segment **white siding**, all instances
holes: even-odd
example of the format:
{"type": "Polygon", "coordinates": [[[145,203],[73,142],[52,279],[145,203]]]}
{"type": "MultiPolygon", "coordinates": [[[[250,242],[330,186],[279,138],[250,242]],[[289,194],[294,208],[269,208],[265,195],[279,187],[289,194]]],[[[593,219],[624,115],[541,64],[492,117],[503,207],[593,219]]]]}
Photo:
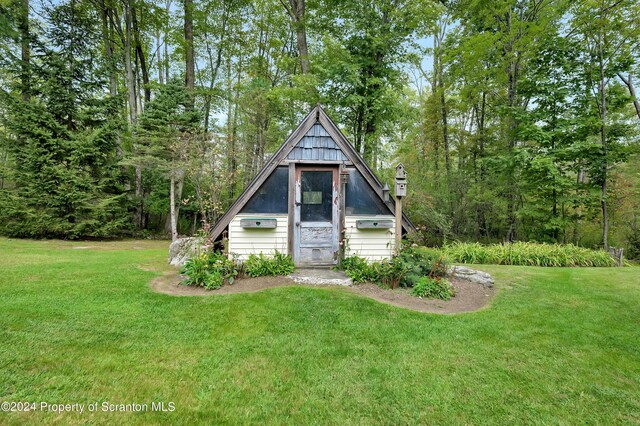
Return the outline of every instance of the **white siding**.
{"type": "Polygon", "coordinates": [[[391,258],[395,244],[395,217],[390,215],[362,216],[351,216],[347,215],[345,219],[346,235],[348,239],[348,249],[347,256],[351,256],[356,255],[365,258],[370,261],[377,261],[391,258]],[[357,229],[356,225],[356,221],[363,219],[391,220],[394,224],[391,229],[357,229]]]}
{"type": "Polygon", "coordinates": [[[238,256],[239,260],[243,261],[247,259],[250,254],[258,254],[261,252],[266,255],[273,254],[276,250],[286,254],[288,249],[288,216],[285,214],[237,214],[229,224],[229,252],[238,256]],[[276,228],[262,229],[242,228],[239,221],[243,218],[273,218],[277,219],[277,224],[276,228]]]}

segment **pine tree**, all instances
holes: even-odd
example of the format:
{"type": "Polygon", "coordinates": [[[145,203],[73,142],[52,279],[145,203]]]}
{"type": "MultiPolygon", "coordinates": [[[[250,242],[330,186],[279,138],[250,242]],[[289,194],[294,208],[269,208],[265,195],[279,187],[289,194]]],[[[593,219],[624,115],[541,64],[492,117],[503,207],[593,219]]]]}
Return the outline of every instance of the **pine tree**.
{"type": "Polygon", "coordinates": [[[5,140],[7,151],[13,161],[12,186],[0,192],[0,231],[12,236],[73,238],[86,237],[104,237],[121,235],[128,227],[126,200],[122,191],[117,165],[116,146],[117,119],[112,103],[102,96],[106,81],[95,65],[94,56],[97,37],[94,31],[96,17],[87,9],[81,8],[73,4],[56,6],[51,12],[51,26],[41,40],[34,40],[30,80],[30,97],[26,100],[18,90],[1,92],[2,101],[6,108],[3,124],[11,136],[5,140]]]}

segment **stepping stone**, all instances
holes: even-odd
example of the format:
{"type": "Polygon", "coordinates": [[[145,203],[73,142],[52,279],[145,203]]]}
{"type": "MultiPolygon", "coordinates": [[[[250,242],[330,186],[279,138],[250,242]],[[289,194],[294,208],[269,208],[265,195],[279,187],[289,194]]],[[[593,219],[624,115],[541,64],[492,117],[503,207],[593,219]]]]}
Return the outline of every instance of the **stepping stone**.
{"type": "Polygon", "coordinates": [[[308,268],[299,268],[287,277],[299,284],[324,285],[336,285],[349,286],[353,284],[351,279],[342,271],[334,271],[330,269],[308,268]]]}

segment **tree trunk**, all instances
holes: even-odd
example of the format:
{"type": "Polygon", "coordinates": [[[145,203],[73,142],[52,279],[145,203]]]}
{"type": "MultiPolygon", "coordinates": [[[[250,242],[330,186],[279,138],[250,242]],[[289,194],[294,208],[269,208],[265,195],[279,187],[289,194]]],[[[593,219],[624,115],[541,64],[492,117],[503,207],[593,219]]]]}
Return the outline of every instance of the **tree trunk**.
{"type": "MultiPolygon", "coordinates": [[[[439,183],[439,147],[440,145],[438,137],[433,129],[432,136],[434,152],[433,158],[434,174],[434,186],[438,189],[439,183]]],[[[438,80],[437,78],[439,66],[438,65],[438,56],[434,54],[433,63],[433,81],[431,82],[432,102],[434,102],[437,98],[437,94],[438,80]]],[[[433,47],[435,53],[437,50],[437,42],[434,36],[433,47]]]]}
{"type": "MultiPolygon", "coordinates": [[[[129,110],[129,121],[132,132],[134,132],[137,119],[137,110],[135,77],[133,68],[131,51],[132,49],[132,17],[130,1],[125,1],[125,33],[124,42],[125,56],[125,70],[127,91],[127,95],[129,110]]],[[[135,221],[138,229],[142,229],[144,212],[143,211],[142,188],[142,171],[140,165],[135,165],[135,177],[134,181],[135,189],[135,194],[137,206],[135,213],[135,221]]]]}
{"type": "Polygon", "coordinates": [[[628,88],[634,106],[639,120],[640,120],[640,101],[637,96],[634,84],[633,85],[632,76],[630,72],[626,79],[622,73],[618,73],[618,76],[628,88]]]}
{"type": "MultiPolygon", "coordinates": [[[[605,251],[609,251],[608,237],[609,227],[607,203],[607,179],[608,175],[607,146],[606,122],[607,114],[607,109],[605,88],[606,82],[604,72],[605,65],[603,48],[604,40],[603,28],[601,28],[599,33],[598,44],[599,68],[599,83],[598,87],[600,99],[600,111],[601,119],[600,134],[603,157],[602,165],[601,199],[602,221],[602,235],[603,247],[605,251]]],[[[604,3],[601,3],[601,14],[604,7],[604,3]]]]}
{"type": "Polygon", "coordinates": [[[137,111],[136,92],[134,71],[133,68],[131,51],[132,45],[132,15],[129,0],[125,4],[125,64],[126,82],[128,95],[129,119],[131,126],[135,125],[137,118],[137,111]]]}
{"type": "Polygon", "coordinates": [[[175,214],[174,227],[177,229],[180,213],[180,209],[182,198],[183,189],[184,183],[184,170],[180,169],[176,173],[177,178],[175,182],[176,186],[174,203],[175,207],[175,214]]]}
{"type": "Polygon", "coordinates": [[[297,45],[302,74],[305,74],[309,72],[310,67],[308,57],[308,47],[306,34],[305,11],[305,0],[279,0],[290,17],[295,31],[296,31],[297,45]]]}
{"type": "Polygon", "coordinates": [[[114,58],[111,26],[109,22],[109,13],[105,4],[104,0],[100,0],[99,4],[100,8],[102,27],[102,35],[104,44],[105,54],[107,60],[107,64],[109,79],[109,90],[110,96],[114,97],[117,96],[117,81],[114,58]]]}
{"type": "MultiPolygon", "coordinates": [[[[117,88],[117,79],[114,56],[113,35],[113,30],[111,22],[109,18],[110,14],[107,8],[104,0],[100,0],[99,4],[102,27],[102,34],[109,78],[109,93],[112,98],[116,97],[118,93],[117,88]]],[[[123,156],[123,150],[119,132],[116,136],[116,155],[120,160],[123,156]]]]}
{"type": "Polygon", "coordinates": [[[175,178],[173,172],[170,177],[170,212],[171,232],[171,236],[172,242],[177,240],[178,238],[176,217],[175,194],[175,178]]]}
{"type": "Polygon", "coordinates": [[[145,103],[149,102],[151,98],[151,91],[149,81],[149,76],[146,61],[145,55],[143,50],[141,41],[140,34],[136,12],[135,8],[132,7],[131,10],[132,26],[134,37],[136,52],[137,57],[140,62],[140,67],[142,74],[142,78],[144,94],[144,99],[145,103]]]}
{"type": "Polygon", "coordinates": [[[30,79],[31,72],[30,69],[30,50],[29,15],[29,0],[21,0],[21,7],[19,25],[21,44],[21,84],[22,98],[27,103],[30,99],[31,86],[30,79]]]}
{"type": "Polygon", "coordinates": [[[434,68],[436,69],[438,90],[439,95],[442,124],[443,147],[445,158],[445,167],[448,186],[450,182],[451,169],[449,148],[448,125],[447,108],[445,94],[443,71],[442,43],[446,29],[446,24],[443,24],[441,30],[439,27],[434,36],[434,44],[437,43],[437,48],[434,52],[434,68]],[[437,62],[435,58],[437,54],[437,62]]]}
{"type": "MultiPolygon", "coordinates": [[[[164,54],[165,76],[165,80],[168,84],[170,77],[170,63],[168,43],[169,38],[167,30],[166,32],[165,30],[163,39],[164,41],[164,54]]],[[[165,9],[168,16],[171,11],[171,6],[172,0],[166,0],[166,4],[165,9]]]]}
{"type": "MultiPolygon", "coordinates": [[[[185,85],[191,97],[191,102],[193,102],[193,93],[195,85],[195,67],[194,54],[193,31],[193,0],[184,0],[184,27],[185,49],[185,85]]],[[[193,103],[191,103],[188,107],[193,108],[193,103]]]]}
{"type": "Polygon", "coordinates": [[[164,76],[163,67],[161,47],[160,36],[160,31],[158,31],[156,35],[157,56],[158,76],[158,80],[161,85],[165,84],[164,83],[164,76]]]}
{"type": "Polygon", "coordinates": [[[205,40],[211,72],[209,87],[209,91],[205,97],[204,126],[204,131],[209,132],[209,126],[211,106],[213,98],[213,91],[222,59],[223,47],[223,43],[225,39],[227,19],[226,7],[221,18],[222,22],[222,30],[218,42],[218,50],[217,48],[215,63],[213,57],[214,56],[210,46],[208,34],[205,34],[206,40],[205,40]]]}

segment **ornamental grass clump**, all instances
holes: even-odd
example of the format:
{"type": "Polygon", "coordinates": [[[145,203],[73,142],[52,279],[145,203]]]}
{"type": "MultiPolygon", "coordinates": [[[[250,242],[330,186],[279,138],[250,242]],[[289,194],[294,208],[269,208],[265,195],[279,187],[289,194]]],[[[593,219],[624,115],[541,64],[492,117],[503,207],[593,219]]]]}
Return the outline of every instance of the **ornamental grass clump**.
{"type": "Polygon", "coordinates": [[[557,267],[605,267],[616,266],[616,261],[606,252],[602,250],[593,250],[570,244],[554,244],[523,242],[485,245],[478,243],[467,243],[455,242],[444,247],[442,252],[454,262],[476,264],[488,264],[557,267]]]}

